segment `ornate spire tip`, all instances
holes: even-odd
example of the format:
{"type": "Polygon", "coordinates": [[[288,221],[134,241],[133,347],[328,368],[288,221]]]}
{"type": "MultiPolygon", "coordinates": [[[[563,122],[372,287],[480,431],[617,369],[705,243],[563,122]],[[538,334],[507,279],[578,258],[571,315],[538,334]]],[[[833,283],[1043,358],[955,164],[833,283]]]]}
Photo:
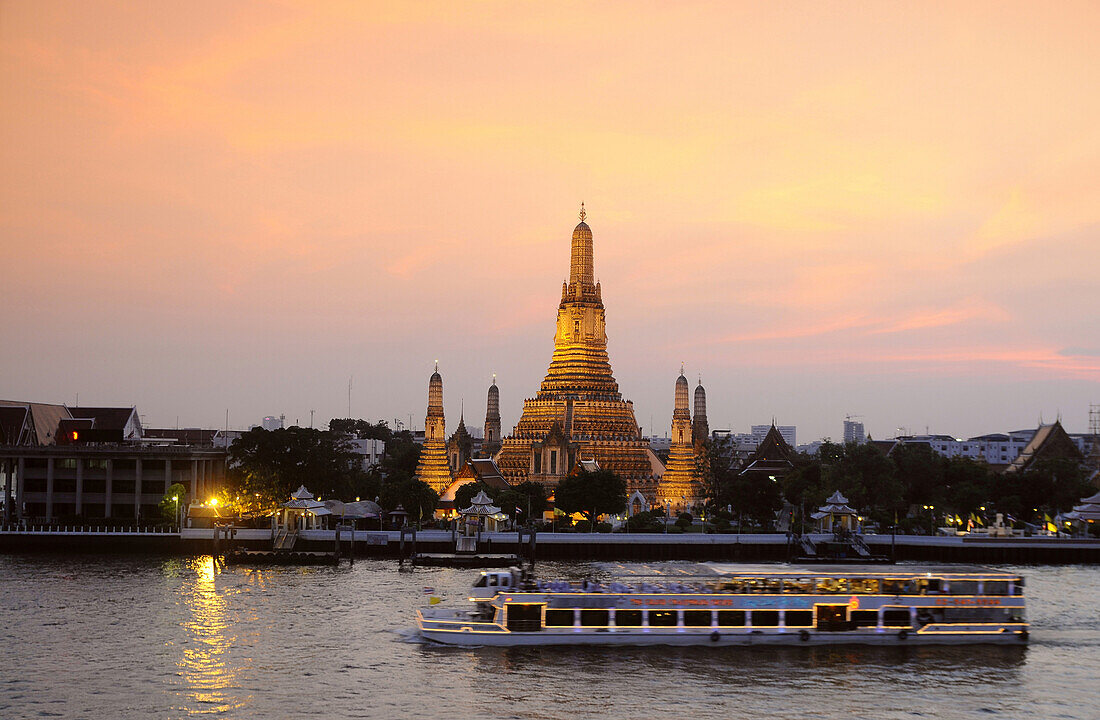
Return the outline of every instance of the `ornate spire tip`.
{"type": "Polygon", "coordinates": [[[582,201],[580,210],[579,215],[580,222],[584,222],[586,218],[586,211],[584,206],[584,202],[582,201]]]}

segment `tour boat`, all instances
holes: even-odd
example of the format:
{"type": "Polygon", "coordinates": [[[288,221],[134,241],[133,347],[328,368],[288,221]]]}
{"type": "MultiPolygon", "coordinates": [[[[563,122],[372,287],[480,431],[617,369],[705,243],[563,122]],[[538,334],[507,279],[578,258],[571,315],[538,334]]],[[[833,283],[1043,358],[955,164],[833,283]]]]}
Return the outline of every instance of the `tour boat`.
{"type": "Polygon", "coordinates": [[[791,645],[861,644],[880,645],[969,644],[979,643],[1020,644],[1028,641],[1023,576],[997,571],[946,569],[902,569],[896,566],[845,568],[773,566],[769,568],[707,565],[701,573],[686,577],[628,578],[621,582],[579,582],[538,580],[517,569],[481,572],[470,591],[473,609],[421,608],[416,615],[421,636],[448,645],[791,645]]]}

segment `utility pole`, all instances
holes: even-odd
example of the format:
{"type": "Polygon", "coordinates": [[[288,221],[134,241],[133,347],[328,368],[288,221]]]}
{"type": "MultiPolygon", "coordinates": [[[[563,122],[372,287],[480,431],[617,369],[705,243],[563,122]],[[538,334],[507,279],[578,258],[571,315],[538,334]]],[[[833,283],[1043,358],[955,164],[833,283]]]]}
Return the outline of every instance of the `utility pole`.
{"type": "Polygon", "coordinates": [[[348,384],[348,414],[347,416],[350,420],[352,416],[352,388],[353,376],[350,376],[348,384]]]}

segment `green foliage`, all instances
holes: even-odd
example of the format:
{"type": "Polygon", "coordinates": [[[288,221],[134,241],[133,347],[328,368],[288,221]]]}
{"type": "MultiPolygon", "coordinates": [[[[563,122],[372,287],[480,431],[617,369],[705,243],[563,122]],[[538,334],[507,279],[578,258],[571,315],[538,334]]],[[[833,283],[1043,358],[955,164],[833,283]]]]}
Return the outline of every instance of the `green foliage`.
{"type": "Polygon", "coordinates": [[[662,529],[661,523],[656,519],[658,516],[663,517],[663,510],[659,515],[651,511],[644,511],[635,514],[627,519],[625,523],[625,528],[627,532],[637,533],[646,532],[660,532],[662,529]]]}
{"type": "Polygon", "coordinates": [[[732,507],[733,514],[753,519],[762,525],[772,522],[776,512],[782,505],[781,489],[777,481],[771,480],[769,476],[759,473],[731,474],[721,484],[717,503],[721,508],[732,507]]]}
{"type": "Polygon", "coordinates": [[[547,497],[545,489],[542,484],[530,481],[525,482],[501,491],[495,498],[496,502],[512,519],[527,522],[531,522],[541,517],[547,506],[547,497]],[[517,506],[521,512],[517,513],[517,506]]]}
{"type": "Polygon", "coordinates": [[[368,421],[360,419],[342,419],[332,418],[329,423],[329,432],[346,434],[361,439],[378,439],[388,443],[394,440],[394,433],[389,427],[387,422],[383,420],[373,424],[368,421]]]}
{"type": "Polygon", "coordinates": [[[439,502],[439,495],[426,483],[414,477],[393,482],[387,482],[383,485],[379,499],[379,503],[384,510],[389,511],[395,510],[399,504],[407,513],[411,522],[418,522],[431,517],[439,502]]]}
{"type": "Polygon", "coordinates": [[[359,456],[353,452],[344,434],[294,426],[271,431],[256,428],[244,434],[231,445],[229,452],[230,467],[227,494],[257,499],[262,507],[274,507],[286,501],[294,490],[303,485],[317,496],[351,500],[369,490],[359,463],[359,456]]]}
{"type": "Polygon", "coordinates": [[[688,528],[692,525],[693,519],[691,513],[680,513],[675,522],[675,526],[680,528],[682,531],[688,528]]]}
{"type": "Polygon", "coordinates": [[[493,499],[495,505],[500,490],[491,487],[481,481],[475,481],[463,485],[458,488],[455,494],[454,505],[456,509],[461,510],[470,507],[473,498],[480,492],[484,491],[489,497],[493,499]]]}
{"type": "Polygon", "coordinates": [[[169,524],[178,524],[181,512],[181,508],[186,508],[188,501],[188,490],[185,485],[178,483],[173,483],[163,497],[159,504],[159,510],[162,518],[169,524]]]}
{"type": "Polygon", "coordinates": [[[790,502],[803,508],[808,515],[837,489],[848,498],[851,506],[864,512],[883,527],[892,526],[895,513],[900,517],[899,529],[928,530],[929,513],[908,523],[904,518],[912,508],[934,505],[937,517],[958,515],[964,519],[972,513],[990,520],[997,511],[1033,522],[1045,513],[1051,515],[1070,509],[1079,499],[1093,492],[1080,465],[1069,459],[1039,460],[1025,472],[999,475],[986,465],[967,458],[946,458],[935,453],[925,444],[900,445],[888,457],[873,445],[825,443],[813,460],[798,467],[783,480],[783,493],[790,502]]]}
{"type": "Polygon", "coordinates": [[[592,523],[599,515],[623,512],[626,506],[626,484],[619,476],[609,470],[602,469],[594,472],[581,471],[562,479],[555,490],[555,507],[568,514],[581,513],[592,523]]]}

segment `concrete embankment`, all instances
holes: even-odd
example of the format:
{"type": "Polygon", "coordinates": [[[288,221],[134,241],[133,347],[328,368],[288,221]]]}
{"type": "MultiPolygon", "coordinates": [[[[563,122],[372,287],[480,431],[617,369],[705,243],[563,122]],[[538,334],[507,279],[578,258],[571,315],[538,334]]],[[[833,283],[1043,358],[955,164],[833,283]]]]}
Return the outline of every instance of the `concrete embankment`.
{"type": "MultiPolygon", "coordinates": [[[[612,560],[635,561],[685,560],[746,561],[784,561],[796,554],[783,534],[728,534],[706,535],[541,533],[537,537],[535,552],[536,560],[612,560]]],[[[874,554],[904,561],[980,563],[1026,563],[1053,564],[1100,563],[1100,540],[1057,538],[994,538],[867,535],[862,538],[874,554]]],[[[0,531],[0,552],[76,552],[195,555],[215,552],[212,529],[186,529],[179,533],[152,532],[0,531]]],[[[398,531],[356,531],[353,536],[345,531],[341,536],[342,552],[361,557],[398,558],[403,549],[398,531]]],[[[455,549],[449,531],[422,531],[416,534],[415,551],[423,553],[450,553],[455,549]]],[[[482,534],[480,552],[526,554],[527,546],[520,548],[515,533],[482,534]]],[[[335,536],[334,531],[302,531],[294,549],[302,551],[333,551],[335,536]]],[[[233,543],[239,549],[271,549],[271,531],[264,529],[239,529],[233,543]]],[[[412,539],[406,536],[403,551],[406,555],[413,550],[412,539]]],[[[818,541],[828,536],[811,536],[818,541]]],[[[223,540],[218,548],[227,549],[223,540]]]]}

